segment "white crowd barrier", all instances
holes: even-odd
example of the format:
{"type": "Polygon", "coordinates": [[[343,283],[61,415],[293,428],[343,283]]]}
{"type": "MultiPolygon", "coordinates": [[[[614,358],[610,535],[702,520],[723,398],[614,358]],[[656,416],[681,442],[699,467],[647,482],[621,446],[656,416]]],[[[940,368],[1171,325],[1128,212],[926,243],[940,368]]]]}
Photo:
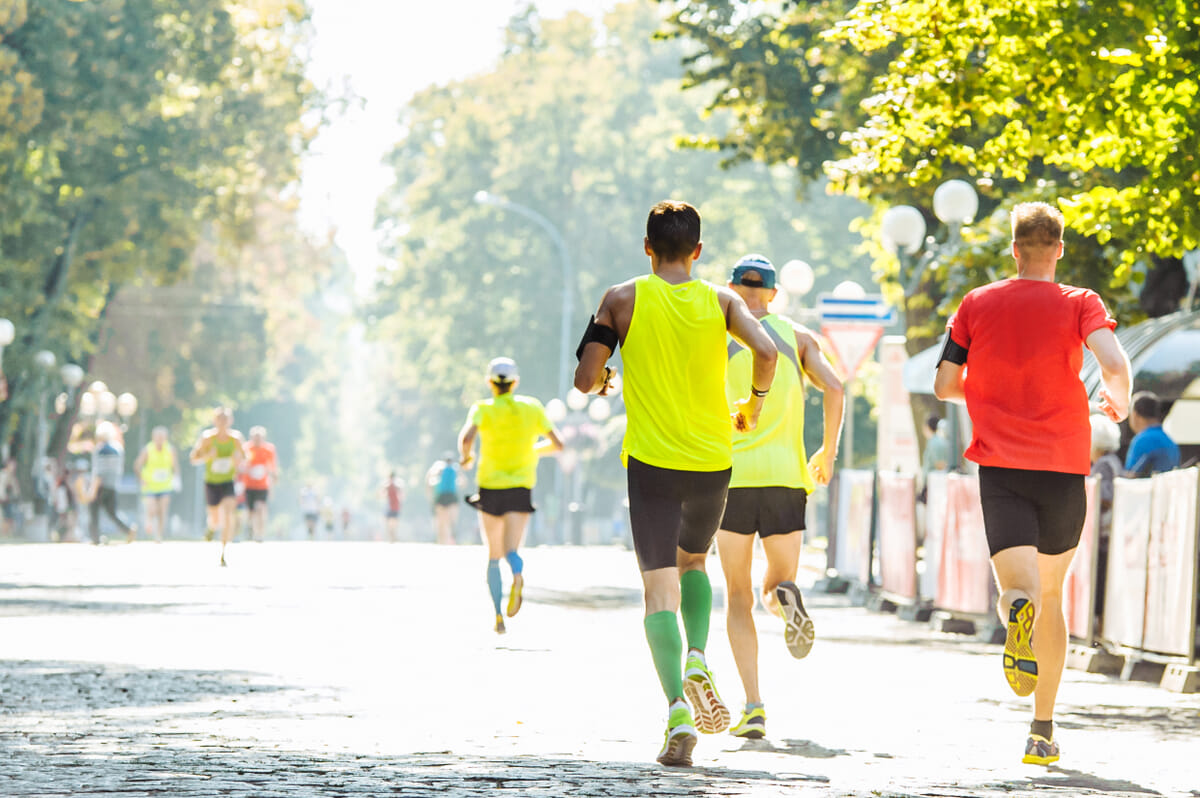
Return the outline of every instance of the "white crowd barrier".
{"type": "Polygon", "coordinates": [[[832,549],[832,557],[829,561],[841,577],[864,587],[870,585],[872,545],[872,522],[875,482],[875,472],[863,470],[843,470],[837,473],[837,504],[833,538],[828,542],[832,549]]]}
{"type": "Polygon", "coordinates": [[[1064,585],[1063,598],[1069,634],[1089,645],[1093,642],[1095,635],[1095,608],[1099,554],[1099,479],[1090,477],[1086,479],[1087,511],[1080,541],[1064,585]]]}
{"type": "Polygon", "coordinates": [[[912,602],[918,602],[916,518],[915,513],[916,481],[914,475],[897,472],[880,472],[878,476],[878,514],[877,533],[880,568],[880,588],[891,599],[912,602]]]}

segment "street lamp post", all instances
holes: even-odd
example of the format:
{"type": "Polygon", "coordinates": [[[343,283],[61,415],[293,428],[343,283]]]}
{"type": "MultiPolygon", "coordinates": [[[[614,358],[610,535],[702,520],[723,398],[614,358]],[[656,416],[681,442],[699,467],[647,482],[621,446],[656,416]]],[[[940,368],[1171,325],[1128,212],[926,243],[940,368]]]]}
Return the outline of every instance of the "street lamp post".
{"type": "MultiPolygon", "coordinates": [[[[884,213],[881,225],[881,240],[884,248],[896,254],[901,266],[900,276],[907,297],[915,291],[925,270],[940,257],[950,254],[960,246],[962,228],[974,221],[979,205],[978,194],[968,182],[956,178],[941,183],[934,192],[933,208],[936,218],[948,227],[947,239],[939,244],[933,235],[926,236],[927,229],[924,216],[918,209],[907,205],[894,206],[884,213]]],[[[948,414],[950,423],[952,467],[957,468],[960,453],[957,412],[952,406],[948,414]]]]}
{"type": "MultiPolygon", "coordinates": [[[[542,214],[533,209],[481,189],[474,196],[474,201],[479,204],[492,206],[521,215],[538,225],[549,236],[557,250],[562,272],[562,289],[558,365],[558,379],[557,396],[567,396],[572,381],[569,369],[569,351],[570,325],[573,312],[573,265],[564,239],[557,227],[542,214]]],[[[566,480],[560,467],[555,471],[556,487],[555,493],[561,500],[565,495],[566,480]]],[[[566,520],[566,505],[559,509],[560,519],[566,520]]]]}
{"type": "Polygon", "coordinates": [[[561,468],[570,478],[563,481],[560,503],[565,510],[564,517],[569,523],[564,527],[563,540],[578,544],[582,543],[582,508],[579,502],[582,491],[584,463],[590,461],[597,451],[587,441],[598,442],[597,431],[612,415],[613,410],[608,397],[590,396],[572,388],[566,395],[566,402],[558,398],[551,399],[546,405],[547,416],[552,423],[560,425],[565,448],[560,457],[561,468]],[[566,530],[568,525],[572,533],[568,536],[566,530]]]}
{"type": "Polygon", "coordinates": [[[558,251],[562,274],[562,288],[557,396],[566,396],[571,383],[569,368],[569,346],[571,317],[573,313],[573,267],[565,241],[556,226],[542,214],[528,207],[480,189],[474,196],[474,201],[479,204],[493,206],[522,215],[542,228],[550,237],[558,251]]]}

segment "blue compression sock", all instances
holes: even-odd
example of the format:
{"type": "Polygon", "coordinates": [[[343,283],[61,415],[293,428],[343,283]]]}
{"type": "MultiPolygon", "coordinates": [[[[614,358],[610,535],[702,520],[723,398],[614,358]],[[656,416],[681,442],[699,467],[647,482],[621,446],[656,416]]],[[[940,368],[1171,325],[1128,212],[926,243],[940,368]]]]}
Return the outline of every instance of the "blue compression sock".
{"type": "Polygon", "coordinates": [[[507,553],[505,557],[514,575],[523,573],[523,560],[515,550],[507,553]]]}
{"type": "Polygon", "coordinates": [[[489,560],[487,572],[487,581],[497,616],[501,614],[501,595],[502,591],[501,576],[499,564],[499,560],[489,560]]]}

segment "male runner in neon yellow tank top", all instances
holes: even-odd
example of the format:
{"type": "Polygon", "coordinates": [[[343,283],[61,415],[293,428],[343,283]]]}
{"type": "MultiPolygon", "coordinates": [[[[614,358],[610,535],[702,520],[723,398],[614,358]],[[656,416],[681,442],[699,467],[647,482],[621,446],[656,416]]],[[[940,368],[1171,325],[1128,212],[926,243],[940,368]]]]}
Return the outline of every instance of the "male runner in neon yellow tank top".
{"type": "Polygon", "coordinates": [[[170,497],[174,491],[179,472],[177,453],[167,439],[167,427],[159,426],[152,431],[152,439],[139,454],[133,467],[140,479],[148,531],[157,542],[162,542],[167,527],[170,497]]]}
{"type": "MultiPolygon", "coordinates": [[[[810,330],[768,311],[768,304],[777,295],[775,266],[762,255],[746,255],[734,266],[729,285],[744,301],[772,339],[781,355],[772,391],[766,399],[755,431],[734,435],[732,476],[725,514],[716,540],[727,585],[727,633],[747,699],[742,719],[730,732],[738,737],[757,739],[765,735],[765,714],[758,686],[756,630],[752,614],[755,602],[751,573],[755,533],[761,536],[768,566],[761,591],[765,608],[785,617],[785,640],[793,657],[806,657],[813,643],[813,625],[806,613],[795,580],[805,521],[806,498],[816,484],[827,484],[834,467],[843,413],[843,386],[810,330]],[[806,459],[804,440],[804,377],[823,393],[824,427],[823,446],[806,459]]],[[[733,341],[729,343],[726,394],[731,403],[743,395],[751,379],[750,354],[733,341]]]]}
{"type": "Polygon", "coordinates": [[[190,453],[190,462],[194,464],[205,464],[205,486],[208,527],[210,531],[219,529],[221,533],[221,549],[220,566],[226,566],[225,550],[236,530],[236,498],[234,480],[239,467],[245,459],[244,441],[240,433],[232,428],[233,414],[229,408],[219,406],[214,413],[213,427],[204,430],[190,453]]]}
{"type": "Polygon", "coordinates": [[[522,604],[523,562],[517,551],[533,511],[532,490],[535,484],[538,458],[563,449],[561,439],[536,398],[513,393],[519,379],[516,362],[504,357],[491,360],[488,371],[488,382],[493,398],[473,404],[458,440],[462,466],[468,468],[474,458],[472,451],[476,436],[481,440],[477,481],[480,493],[469,502],[479,510],[481,531],[489,552],[487,579],[495,613],[495,632],[503,633],[507,630],[500,607],[502,587],[499,560],[503,557],[510,567],[513,579],[507,610],[509,618],[516,615],[522,604]]]}
{"type": "Polygon", "coordinates": [[[664,200],[650,209],[644,245],[653,272],[608,289],[579,346],[575,387],[584,392],[605,394],[610,388],[613,372],[605,364],[620,343],[625,370],[626,435],[621,455],[627,464],[631,529],[645,588],[645,631],[657,673],[669,703],[667,737],[656,760],[665,765],[690,765],[698,729],[711,734],[729,725],[729,713],[717,693],[704,658],[713,597],[705,566],[706,555],[721,519],[730,474],[732,429],[753,429],[774,376],[777,352],[769,337],[736,293],[692,277],[692,263],[701,253],[699,212],[687,203],[664,200]],[[726,332],[753,352],[753,379],[746,396],[735,402],[732,417],[725,396],[726,332]],[[688,643],[686,667],[676,615],[681,609],[688,643]]]}

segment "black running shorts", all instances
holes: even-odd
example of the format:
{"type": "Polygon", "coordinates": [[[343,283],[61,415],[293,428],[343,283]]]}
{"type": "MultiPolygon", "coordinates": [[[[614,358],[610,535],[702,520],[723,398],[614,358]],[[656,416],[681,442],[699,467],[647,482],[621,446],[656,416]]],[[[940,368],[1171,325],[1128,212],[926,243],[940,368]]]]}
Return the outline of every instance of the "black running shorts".
{"type": "Polygon", "coordinates": [[[254,510],[258,504],[268,504],[269,489],[255,489],[247,488],[245,493],[246,505],[249,510],[254,510]]]}
{"type": "Polygon", "coordinates": [[[219,483],[205,483],[206,504],[210,507],[218,506],[225,499],[236,497],[234,482],[230,481],[219,483]]]}
{"type": "Polygon", "coordinates": [[[801,488],[771,487],[752,487],[730,488],[720,529],[747,535],[759,534],[763,538],[805,529],[807,491],[801,488]]]}
{"type": "Polygon", "coordinates": [[[531,497],[531,488],[492,489],[480,488],[477,497],[468,498],[468,503],[487,514],[497,516],[502,516],[507,513],[531,513],[535,512],[531,497]]]}
{"type": "Polygon", "coordinates": [[[992,555],[1014,546],[1035,546],[1039,553],[1053,555],[1064,553],[1075,548],[1079,542],[1086,513],[1086,495],[1083,475],[1056,472],[980,466],[979,473],[981,501],[989,550],[992,555]]]}
{"type": "Polygon", "coordinates": [[[629,505],[633,542],[641,570],[646,571],[676,566],[678,549],[695,554],[707,553],[722,519],[731,469],[714,472],[679,471],[651,466],[629,456],[627,470],[629,505]]]}

